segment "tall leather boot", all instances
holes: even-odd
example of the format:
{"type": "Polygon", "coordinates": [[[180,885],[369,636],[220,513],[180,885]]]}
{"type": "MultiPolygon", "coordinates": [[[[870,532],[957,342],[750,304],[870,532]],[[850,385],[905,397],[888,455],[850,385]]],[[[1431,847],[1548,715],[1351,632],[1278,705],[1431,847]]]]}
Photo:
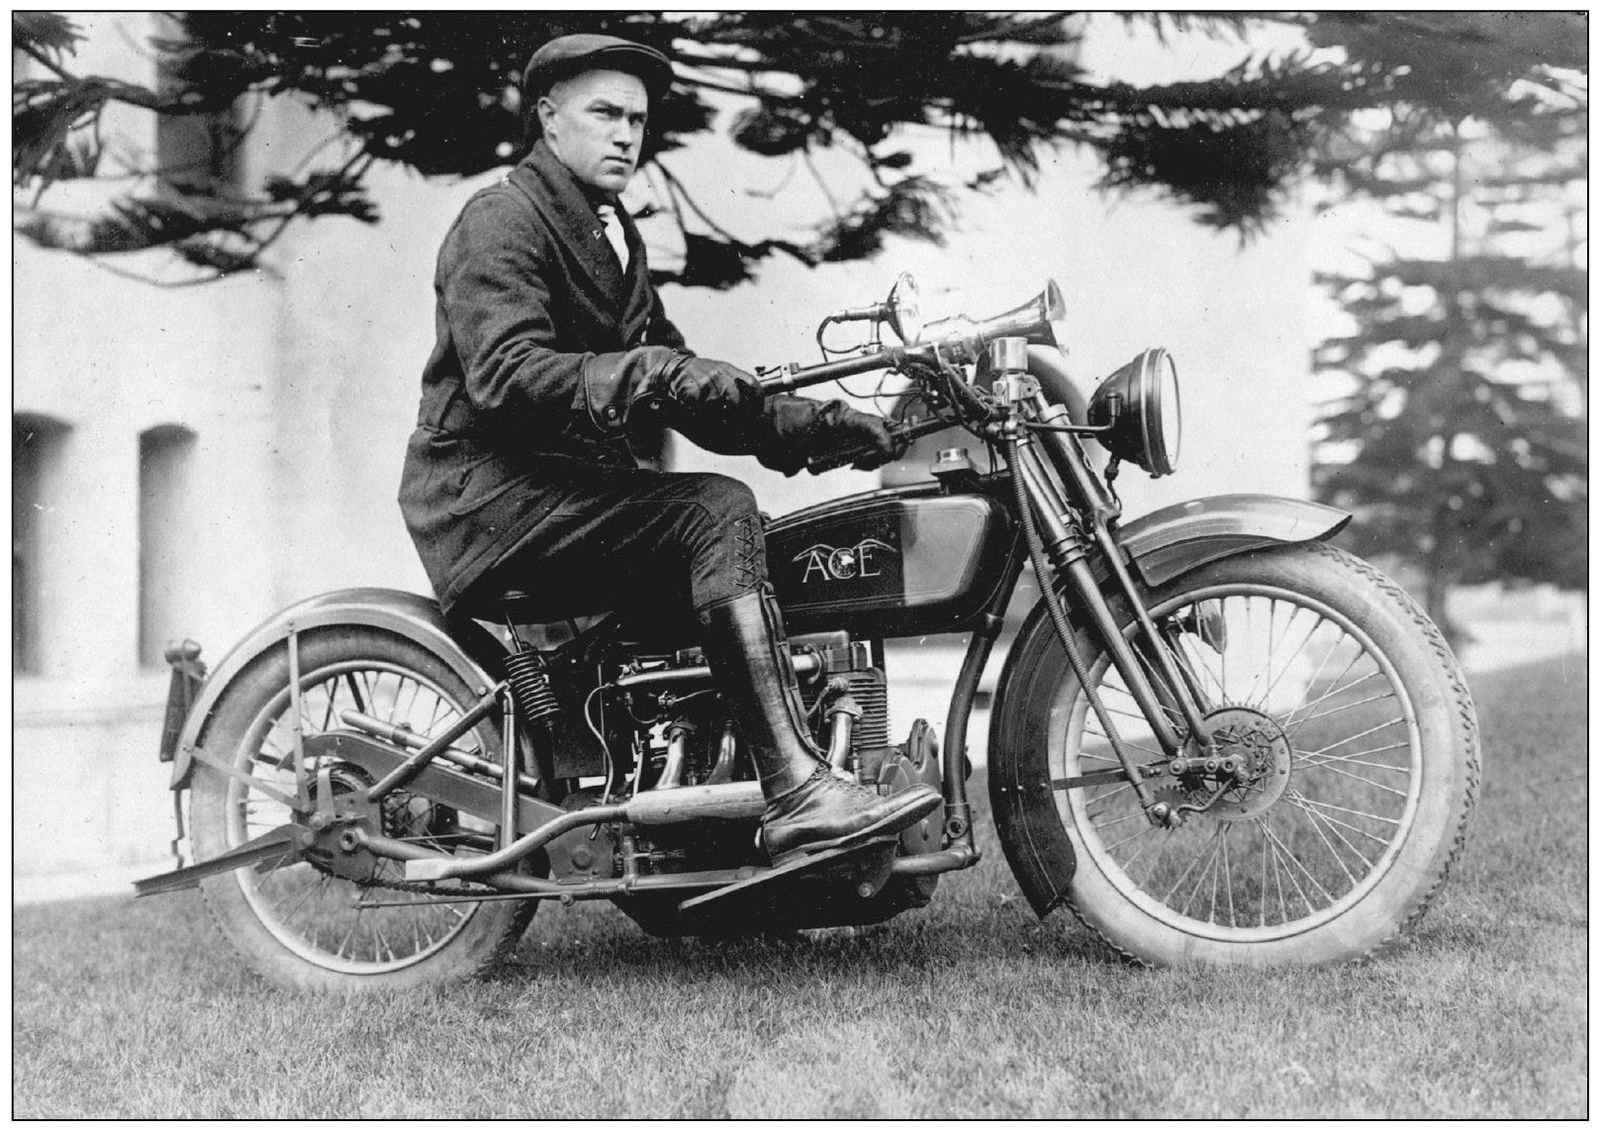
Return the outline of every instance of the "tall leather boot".
{"type": "Polygon", "coordinates": [[[768,589],[709,604],[698,610],[705,654],[754,759],[766,803],[761,837],[771,860],[778,866],[802,855],[892,836],[941,805],[941,794],[927,784],[917,784],[888,797],[835,775],[808,736],[799,688],[786,646],[778,606],[768,589]]]}

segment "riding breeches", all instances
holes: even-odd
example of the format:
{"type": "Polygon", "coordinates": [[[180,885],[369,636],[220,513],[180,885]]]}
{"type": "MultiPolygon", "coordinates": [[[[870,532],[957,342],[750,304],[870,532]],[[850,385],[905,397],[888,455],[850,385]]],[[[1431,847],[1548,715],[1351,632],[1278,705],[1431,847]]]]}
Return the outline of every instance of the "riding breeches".
{"type": "Polygon", "coordinates": [[[761,519],[750,487],[738,480],[714,473],[662,472],[644,469],[597,469],[594,475],[564,487],[563,500],[532,528],[528,536],[489,571],[488,586],[536,591],[544,601],[577,615],[618,608],[675,608],[687,612],[761,588],[768,575],[761,519]]]}

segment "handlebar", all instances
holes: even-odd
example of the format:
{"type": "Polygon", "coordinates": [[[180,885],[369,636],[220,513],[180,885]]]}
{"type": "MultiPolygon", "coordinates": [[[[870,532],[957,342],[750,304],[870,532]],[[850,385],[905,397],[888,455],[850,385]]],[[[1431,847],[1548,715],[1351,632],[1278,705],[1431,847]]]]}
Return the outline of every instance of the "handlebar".
{"type": "MultiPolygon", "coordinates": [[[[945,430],[953,426],[953,421],[931,416],[903,425],[891,427],[887,430],[893,439],[906,444],[920,437],[945,430]]],[[[816,455],[807,460],[805,467],[810,473],[817,474],[845,466],[869,451],[861,445],[816,455]]]]}
{"type": "MultiPolygon", "coordinates": [[[[1055,341],[1052,324],[1063,316],[1063,300],[1055,282],[1049,280],[1039,296],[1005,313],[979,322],[959,316],[922,327],[922,343],[869,349],[859,355],[804,367],[791,363],[775,373],[759,371],[759,388],[765,397],[884,369],[908,370],[957,415],[958,422],[939,415],[889,430],[894,438],[905,441],[961,423],[973,431],[1001,415],[1003,409],[975,389],[953,367],[983,360],[987,344],[999,338],[1029,338],[1043,333],[1055,341]]],[[[871,308],[849,308],[825,319],[829,322],[890,318],[890,310],[897,307],[897,292],[913,285],[910,276],[899,279],[890,299],[871,308]]],[[[815,473],[839,467],[860,458],[867,449],[861,446],[814,455],[805,466],[815,473]]],[[[893,325],[899,336],[907,337],[900,325],[893,325]]]]}
{"type": "MultiPolygon", "coordinates": [[[[854,357],[804,367],[789,363],[777,376],[759,377],[759,386],[764,396],[788,392],[877,370],[919,364],[933,370],[941,370],[936,345],[886,347],[854,357]]],[[[951,387],[945,391],[964,417],[983,420],[994,411],[959,379],[946,384],[951,387]]],[[[816,474],[850,464],[868,451],[864,446],[855,446],[812,456],[804,467],[816,474]]],[[[930,417],[888,430],[894,439],[907,441],[952,427],[957,422],[943,417],[930,417]]]]}
{"type": "Polygon", "coordinates": [[[929,347],[889,347],[863,355],[804,367],[791,364],[774,377],[759,377],[759,386],[764,396],[789,392],[794,390],[854,376],[876,370],[896,367],[911,361],[930,360],[932,356],[929,347]]]}

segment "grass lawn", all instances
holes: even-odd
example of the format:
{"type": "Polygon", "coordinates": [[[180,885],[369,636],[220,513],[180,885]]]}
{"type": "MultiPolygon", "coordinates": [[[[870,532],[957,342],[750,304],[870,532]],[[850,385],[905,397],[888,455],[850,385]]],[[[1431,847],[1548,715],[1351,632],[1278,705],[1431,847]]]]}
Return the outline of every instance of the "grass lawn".
{"type": "Polygon", "coordinates": [[[1484,732],[1485,784],[1467,855],[1432,912],[1401,949],[1379,960],[1336,968],[1261,973],[1150,971],[1120,963],[1064,913],[1038,923],[1022,899],[984,818],[981,865],[943,880],[933,905],[869,930],[731,945],[653,941],[609,905],[541,909],[512,969],[483,983],[377,1001],[317,1000],[275,992],[239,968],[195,894],[24,907],[14,913],[13,1117],[847,1118],[852,1117],[1586,1117],[1587,761],[1584,658],[1490,675],[1474,684],[1484,732]]]}

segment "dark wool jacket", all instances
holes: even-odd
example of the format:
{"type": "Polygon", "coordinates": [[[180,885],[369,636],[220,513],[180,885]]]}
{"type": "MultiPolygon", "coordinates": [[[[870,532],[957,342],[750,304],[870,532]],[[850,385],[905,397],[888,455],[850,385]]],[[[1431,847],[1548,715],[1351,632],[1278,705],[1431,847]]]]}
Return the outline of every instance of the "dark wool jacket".
{"type": "Polygon", "coordinates": [[[435,274],[437,341],[423,373],[419,423],[409,442],[399,494],[401,510],[436,594],[448,612],[480,576],[524,540],[563,499],[566,487],[600,467],[635,467],[625,429],[631,381],[670,363],[685,346],[649,281],[645,249],[632,220],[619,208],[631,254],[628,272],[620,268],[593,207],[577,181],[542,142],[498,184],[473,195],[452,227],[439,253],[435,274]]]}

